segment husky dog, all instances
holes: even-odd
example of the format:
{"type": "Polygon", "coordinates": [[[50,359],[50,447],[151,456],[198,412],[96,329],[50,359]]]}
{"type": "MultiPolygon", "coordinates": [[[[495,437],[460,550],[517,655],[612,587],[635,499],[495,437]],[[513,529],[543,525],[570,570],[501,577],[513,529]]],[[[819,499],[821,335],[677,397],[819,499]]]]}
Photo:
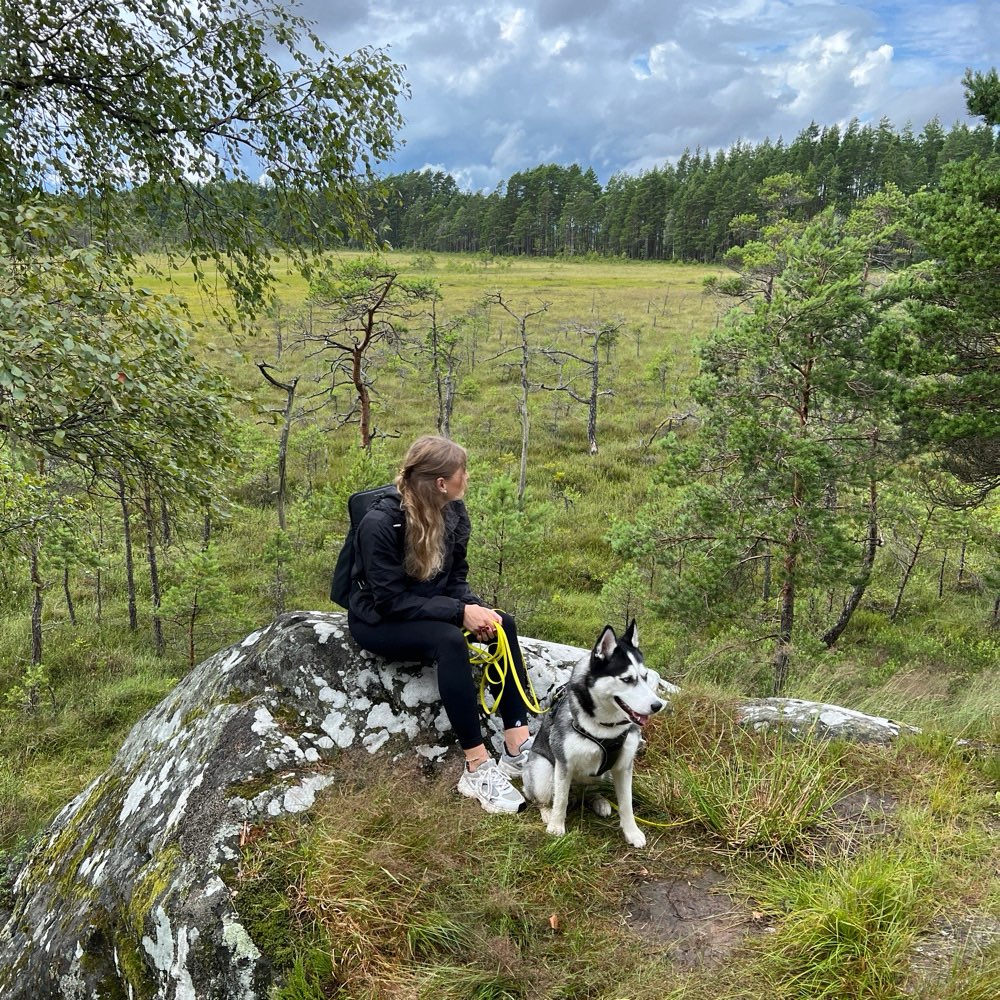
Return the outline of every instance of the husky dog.
{"type": "MultiPolygon", "coordinates": [[[[647,841],[634,820],[632,804],[633,761],[640,742],[640,732],[651,716],[666,707],[658,692],[660,677],[645,666],[639,647],[636,624],[633,619],[620,640],[611,626],[605,626],[592,651],[575,665],[569,681],[542,722],[524,766],[523,791],[526,798],[539,806],[549,834],[564,835],[570,786],[597,784],[609,772],[613,782],[624,837],[631,846],[642,847],[647,841]]],[[[610,816],[610,802],[598,795],[590,802],[597,815],[610,816]]]]}

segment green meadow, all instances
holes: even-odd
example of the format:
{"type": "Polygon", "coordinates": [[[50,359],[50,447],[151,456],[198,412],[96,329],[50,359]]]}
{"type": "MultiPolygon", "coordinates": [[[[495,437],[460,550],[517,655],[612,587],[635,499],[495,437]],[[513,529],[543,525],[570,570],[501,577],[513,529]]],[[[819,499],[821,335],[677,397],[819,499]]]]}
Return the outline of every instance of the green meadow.
{"type": "Polygon", "coordinates": [[[636,559],[612,541],[615,525],[640,517],[669,440],[687,440],[699,421],[690,390],[700,344],[726,308],[703,289],[718,267],[619,260],[515,259],[395,252],[385,262],[405,279],[434,282],[436,300],[423,302],[367,355],[375,438],[361,450],[350,388],[335,383],[331,310],[308,299],[308,282],[285,261],[277,259],[278,297],[270,310],[235,331],[217,322],[215,285],[180,267],[168,282],[140,268],[136,283],[185,303],[198,354],[221,370],[230,383],[239,460],[217,472],[218,494],[211,510],[169,510],[154,539],[166,593],[178,608],[195,576],[206,595],[196,629],[165,615],[163,653],[154,648],[144,525],[133,525],[139,595],[138,629],[129,629],[113,496],[95,504],[91,534],[101,553],[62,581],[50,567],[44,607],[44,676],[30,677],[29,587],[24,565],[7,566],[0,607],[0,847],[9,872],[49,818],[106,765],[130,727],[197,661],[290,609],[329,609],[329,576],[345,530],[345,498],[356,489],[389,481],[410,439],[436,430],[437,392],[427,346],[432,327],[451,337],[457,381],[449,432],[470,451],[471,582],[487,599],[517,614],[524,635],[588,648],[606,621],[620,628],[635,614],[647,661],[684,690],[672,718],[657,720],[637,780],[638,812],[653,825],[646,852],[626,851],[613,821],[577,814],[565,839],[548,839],[535,814],[497,820],[456,799],[452,773],[371,765],[345,754],[342,781],[310,825],[280,823],[247,848],[238,873],[243,919],[285,980],[274,1000],[328,997],[550,998],[984,998],[997,995],[997,944],[955,947],[930,971],[915,964],[916,946],[945,925],[998,922],[996,827],[1000,705],[991,512],[941,513],[927,525],[913,559],[918,521],[907,506],[887,507],[873,580],[847,631],[831,650],[816,639],[851,582],[818,580],[804,592],[786,696],[835,702],[925,728],[890,749],[760,740],[739,734],[731,719],[736,698],[768,694],[773,607],[675,607],[663,552],[636,559]],[[625,916],[644,887],[711,869],[753,931],[721,964],[679,966],[672,950],[636,935],[625,916]],[[556,385],[577,376],[601,327],[596,455],[588,450],[587,407],[556,385]],[[262,378],[260,363],[281,383],[298,379],[289,427],[286,532],[277,530],[278,444],[286,395],[262,378]],[[846,817],[837,804],[864,791],[888,805],[876,836],[867,817],[846,817]],[[522,442],[522,322],[529,353],[526,487],[517,499],[522,442]]]}

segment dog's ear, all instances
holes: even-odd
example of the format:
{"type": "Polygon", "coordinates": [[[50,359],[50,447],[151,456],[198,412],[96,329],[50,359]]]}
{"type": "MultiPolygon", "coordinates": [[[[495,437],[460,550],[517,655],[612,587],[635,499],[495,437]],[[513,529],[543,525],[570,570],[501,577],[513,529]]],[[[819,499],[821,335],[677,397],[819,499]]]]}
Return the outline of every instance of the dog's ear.
{"type": "Polygon", "coordinates": [[[625,633],[622,639],[637,649],[639,648],[639,640],[637,626],[635,619],[633,618],[628,625],[625,633]]]}
{"type": "Polygon", "coordinates": [[[596,656],[607,661],[612,656],[617,645],[617,637],[614,630],[611,625],[606,625],[599,637],[596,643],[593,651],[596,656]]]}

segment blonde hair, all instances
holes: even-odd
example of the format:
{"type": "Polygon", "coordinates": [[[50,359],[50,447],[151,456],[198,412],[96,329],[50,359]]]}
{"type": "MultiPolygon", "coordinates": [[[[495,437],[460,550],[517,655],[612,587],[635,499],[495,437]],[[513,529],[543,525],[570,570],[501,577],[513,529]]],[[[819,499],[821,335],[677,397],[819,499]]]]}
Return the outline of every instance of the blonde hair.
{"type": "Polygon", "coordinates": [[[426,435],[417,439],[409,448],[395,482],[402,497],[402,505],[407,515],[404,567],[409,575],[419,580],[427,580],[439,573],[444,563],[444,521],[442,496],[437,485],[438,478],[449,478],[458,471],[466,468],[467,458],[466,450],[451,440],[440,436],[426,435]]]}

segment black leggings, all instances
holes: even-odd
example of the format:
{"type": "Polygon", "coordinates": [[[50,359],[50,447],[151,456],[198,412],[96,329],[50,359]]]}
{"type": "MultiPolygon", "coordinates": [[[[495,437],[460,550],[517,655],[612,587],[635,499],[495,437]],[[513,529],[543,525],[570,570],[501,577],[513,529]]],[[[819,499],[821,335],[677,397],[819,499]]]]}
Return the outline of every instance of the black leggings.
{"type": "MultiPolygon", "coordinates": [[[[469,648],[462,629],[453,624],[436,620],[383,621],[376,625],[368,624],[349,614],[349,629],[356,642],[364,649],[388,659],[405,660],[433,660],[437,662],[438,688],[442,704],[462,749],[470,749],[484,743],[479,717],[478,690],[469,661],[469,648]]],[[[505,729],[527,724],[529,711],[513,678],[508,678],[498,710],[505,729]]],[[[514,666],[525,690],[529,690],[514,619],[500,611],[503,629],[510,645],[514,666]]],[[[490,690],[496,695],[499,686],[490,685],[490,690]]]]}

